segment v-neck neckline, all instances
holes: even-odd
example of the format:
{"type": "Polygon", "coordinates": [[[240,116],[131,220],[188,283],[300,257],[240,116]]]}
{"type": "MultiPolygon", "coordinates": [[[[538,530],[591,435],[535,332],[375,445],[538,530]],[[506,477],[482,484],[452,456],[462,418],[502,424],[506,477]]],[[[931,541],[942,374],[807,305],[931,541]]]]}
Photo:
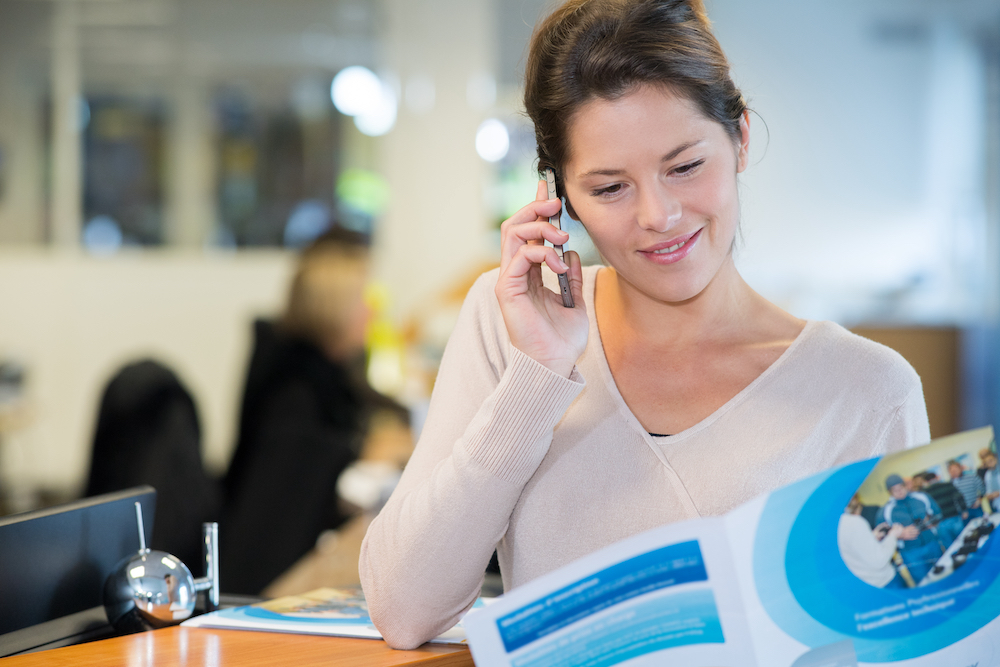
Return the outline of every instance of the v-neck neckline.
{"type": "Polygon", "coordinates": [[[594,349],[598,366],[605,384],[617,407],[631,427],[640,434],[647,443],[658,449],[661,445],[678,443],[709,426],[746,399],[754,390],[771,376],[793,356],[804,340],[811,336],[817,321],[807,319],[805,326],[779,357],[743,389],[706,417],[695,424],[672,435],[657,437],[652,436],[642,425],[624,400],[612,373],[608,362],[598,324],[596,301],[596,286],[598,274],[605,267],[597,266],[590,273],[590,281],[587,287],[590,306],[593,312],[589,325],[589,340],[596,344],[594,349]]]}

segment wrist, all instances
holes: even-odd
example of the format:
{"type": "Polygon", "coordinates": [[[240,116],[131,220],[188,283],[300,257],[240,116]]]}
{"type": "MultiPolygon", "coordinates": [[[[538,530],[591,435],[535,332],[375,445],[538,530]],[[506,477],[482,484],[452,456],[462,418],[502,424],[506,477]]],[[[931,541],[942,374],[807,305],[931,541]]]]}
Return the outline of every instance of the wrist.
{"type": "Polygon", "coordinates": [[[554,374],[569,379],[576,366],[576,360],[563,357],[556,357],[550,358],[531,350],[526,350],[512,342],[510,347],[517,351],[520,355],[545,368],[554,374]]]}
{"type": "Polygon", "coordinates": [[[555,360],[553,361],[539,361],[539,363],[547,368],[555,374],[568,379],[571,375],[576,365],[574,361],[560,360],[555,360]]]}

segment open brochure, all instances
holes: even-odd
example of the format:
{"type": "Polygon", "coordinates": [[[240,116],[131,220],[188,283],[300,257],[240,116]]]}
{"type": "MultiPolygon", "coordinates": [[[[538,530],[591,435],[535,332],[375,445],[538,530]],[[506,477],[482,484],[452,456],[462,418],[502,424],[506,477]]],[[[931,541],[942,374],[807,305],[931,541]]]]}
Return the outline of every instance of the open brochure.
{"type": "Polygon", "coordinates": [[[652,530],[607,547],[506,594],[487,607],[472,612],[463,620],[477,667],[526,667],[638,665],[773,667],[853,667],[863,665],[983,667],[1000,663],[1000,539],[990,539],[1000,519],[1000,498],[992,503],[977,470],[996,450],[992,427],[941,438],[928,445],[826,471],[752,501],[721,517],[693,520],[652,530]]]}
{"type": "MultiPolygon", "coordinates": [[[[225,609],[201,615],[187,620],[182,626],[294,633],[380,639],[381,635],[373,625],[369,616],[366,602],[361,588],[321,588],[304,594],[283,597],[247,606],[225,609]]],[[[431,641],[435,643],[460,644],[465,643],[465,633],[460,623],[431,641]]],[[[478,599],[474,606],[479,607],[483,606],[483,599],[478,599]]]]}

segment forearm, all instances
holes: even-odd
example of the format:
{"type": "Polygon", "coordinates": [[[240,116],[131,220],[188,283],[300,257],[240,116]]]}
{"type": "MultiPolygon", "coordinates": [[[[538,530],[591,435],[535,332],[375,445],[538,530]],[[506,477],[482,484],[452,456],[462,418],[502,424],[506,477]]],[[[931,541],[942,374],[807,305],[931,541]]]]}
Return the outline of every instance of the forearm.
{"type": "Polygon", "coordinates": [[[514,350],[510,363],[494,392],[483,403],[460,438],[449,447],[438,439],[447,436],[446,403],[438,402],[417,453],[392,498],[370,527],[362,548],[360,571],[372,619],[390,645],[401,649],[418,645],[452,626],[475,600],[490,555],[507,530],[508,521],[525,485],[548,450],[553,428],[583,386],[578,374],[569,379],[557,376],[514,350]],[[432,452],[444,447],[447,453],[431,464],[432,452]]]}
{"type": "Polygon", "coordinates": [[[494,547],[502,537],[519,490],[482,469],[474,460],[457,453],[455,457],[442,463],[427,484],[406,497],[388,504],[370,526],[362,546],[359,569],[371,617],[388,644],[394,648],[413,648],[441,633],[456,623],[475,600],[494,547]]]}

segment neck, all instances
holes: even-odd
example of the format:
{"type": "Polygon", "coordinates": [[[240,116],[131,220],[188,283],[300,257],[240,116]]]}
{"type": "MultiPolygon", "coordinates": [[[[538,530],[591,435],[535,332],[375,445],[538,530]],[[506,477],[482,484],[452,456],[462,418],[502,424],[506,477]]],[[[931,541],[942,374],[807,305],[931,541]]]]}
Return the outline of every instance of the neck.
{"type": "Polygon", "coordinates": [[[681,348],[710,341],[725,341],[745,335],[763,301],[740,276],[730,257],[705,289],[693,298],[679,302],[668,302],[657,300],[628,282],[612,269],[602,271],[597,298],[599,312],[606,316],[601,319],[630,339],[651,346],[681,348]]]}

